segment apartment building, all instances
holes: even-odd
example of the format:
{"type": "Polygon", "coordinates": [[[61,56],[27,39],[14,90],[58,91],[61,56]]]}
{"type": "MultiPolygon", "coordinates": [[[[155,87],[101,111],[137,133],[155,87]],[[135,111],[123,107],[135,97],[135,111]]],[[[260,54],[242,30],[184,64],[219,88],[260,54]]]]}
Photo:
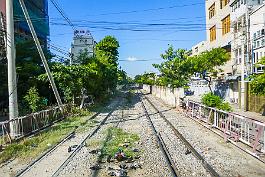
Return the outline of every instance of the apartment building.
{"type": "Polygon", "coordinates": [[[252,49],[252,66],[251,68],[253,73],[257,73],[258,74],[264,72],[264,66],[260,65],[257,66],[256,63],[258,63],[262,57],[265,57],[265,2],[264,0],[262,5],[260,5],[254,9],[252,11],[250,14],[250,38],[252,49]]]}
{"type": "MultiPolygon", "coordinates": [[[[229,52],[231,52],[231,11],[232,11],[229,5],[230,1],[231,0],[206,0],[206,20],[207,38],[208,48],[209,50],[213,48],[221,47],[225,49],[229,52]]],[[[223,72],[218,74],[223,78],[227,75],[231,75],[232,73],[232,62],[230,61],[225,65],[219,68],[223,70],[223,72]]]]}
{"type": "MultiPolygon", "coordinates": [[[[257,20],[253,17],[250,20],[250,15],[253,10],[254,9],[258,7],[262,2],[261,0],[233,0],[230,5],[232,9],[231,17],[232,33],[232,50],[231,55],[233,63],[233,74],[237,76],[240,76],[243,71],[245,76],[246,76],[252,73],[252,63],[253,65],[251,54],[251,50],[250,39],[251,37],[250,32],[250,28],[254,25],[248,25],[253,22],[257,20]]],[[[255,16],[258,19],[263,19],[263,15],[262,18],[255,16]]],[[[252,37],[254,34],[253,32],[252,37]]]]}
{"type": "Polygon", "coordinates": [[[96,43],[91,34],[88,30],[76,30],[74,33],[73,41],[71,45],[71,52],[72,58],[71,56],[70,64],[77,64],[79,63],[78,58],[80,55],[82,53],[86,51],[88,55],[92,57],[94,54],[94,48],[96,43]]]}

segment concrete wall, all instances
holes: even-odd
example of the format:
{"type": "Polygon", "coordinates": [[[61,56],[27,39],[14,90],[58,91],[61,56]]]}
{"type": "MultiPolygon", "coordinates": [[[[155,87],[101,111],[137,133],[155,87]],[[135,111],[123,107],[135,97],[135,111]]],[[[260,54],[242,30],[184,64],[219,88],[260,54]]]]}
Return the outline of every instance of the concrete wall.
{"type": "MultiPolygon", "coordinates": [[[[221,82],[216,81],[214,82],[213,80],[211,87],[213,91],[216,95],[218,95],[228,102],[232,102],[232,101],[235,96],[233,95],[234,93],[233,87],[232,87],[231,83],[221,82]]],[[[197,82],[192,82],[192,84],[190,86],[190,90],[194,92],[194,95],[190,96],[198,100],[205,94],[210,92],[210,90],[206,82],[202,81],[195,81],[197,82]]]]}
{"type": "Polygon", "coordinates": [[[180,105],[180,98],[183,98],[184,96],[184,89],[182,88],[172,88],[160,86],[155,86],[143,85],[143,90],[161,99],[167,104],[175,107],[180,105]]]}

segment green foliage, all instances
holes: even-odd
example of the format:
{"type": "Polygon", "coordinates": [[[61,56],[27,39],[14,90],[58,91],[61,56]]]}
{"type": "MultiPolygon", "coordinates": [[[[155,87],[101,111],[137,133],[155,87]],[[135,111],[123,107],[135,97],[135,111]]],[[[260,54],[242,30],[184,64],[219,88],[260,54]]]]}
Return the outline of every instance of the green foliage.
{"type": "Polygon", "coordinates": [[[232,111],[232,108],[229,103],[223,101],[219,96],[215,95],[212,93],[208,93],[202,96],[202,103],[207,106],[209,107],[213,107],[221,110],[228,111],[232,111]]]}
{"type": "Polygon", "coordinates": [[[217,67],[225,64],[230,58],[229,54],[227,53],[225,49],[219,48],[213,49],[209,51],[204,52],[196,56],[188,57],[186,53],[188,52],[183,49],[179,49],[175,50],[171,45],[161,56],[165,61],[160,64],[154,64],[152,65],[160,71],[161,75],[157,80],[156,84],[159,85],[166,86],[170,85],[172,87],[185,87],[189,83],[190,77],[196,73],[200,74],[202,78],[209,82],[209,86],[211,81],[211,77],[216,76],[219,71],[220,71],[217,67]]]}
{"type": "MultiPolygon", "coordinates": [[[[80,54],[79,58],[80,64],[72,65],[67,65],[60,63],[54,63],[51,68],[53,76],[58,87],[64,98],[65,102],[69,102],[73,100],[73,98],[80,98],[82,94],[82,90],[85,89],[87,94],[92,95],[97,99],[105,96],[105,94],[116,89],[119,78],[122,79],[119,81],[123,82],[126,77],[126,73],[122,70],[118,70],[118,50],[119,44],[117,40],[113,37],[107,36],[96,45],[95,49],[96,57],[90,57],[86,51],[80,54]]],[[[47,74],[43,74],[39,76],[39,80],[44,81],[48,83],[47,74]]]]}
{"type": "Polygon", "coordinates": [[[121,148],[127,157],[134,157],[139,154],[137,152],[133,152],[133,149],[132,149],[134,146],[136,141],[139,141],[140,137],[136,134],[134,134],[128,133],[119,128],[109,128],[107,133],[109,138],[109,140],[105,142],[105,143],[102,150],[102,156],[106,156],[110,155],[114,157],[115,153],[118,152],[118,149],[121,148]],[[128,143],[128,147],[125,147],[121,146],[125,143],[128,143]]]}
{"type": "Polygon", "coordinates": [[[154,85],[155,83],[155,77],[156,77],[155,73],[145,73],[142,75],[136,75],[134,81],[135,83],[142,84],[154,85]]]}
{"type": "Polygon", "coordinates": [[[216,107],[222,103],[222,99],[218,96],[213,94],[214,93],[208,93],[202,96],[202,103],[207,106],[212,107],[216,107]]]}
{"type": "Polygon", "coordinates": [[[86,129],[92,125],[92,122],[87,122],[87,116],[85,117],[69,117],[61,122],[58,123],[53,126],[47,130],[31,138],[24,139],[18,142],[16,142],[6,147],[1,154],[0,159],[0,163],[6,162],[8,160],[12,158],[26,159],[33,158],[29,160],[34,159],[44,152],[45,151],[50,148],[61,140],[78,126],[83,126],[78,129],[78,131],[83,131],[81,130],[86,129]]]}
{"type": "MultiPolygon", "coordinates": [[[[38,75],[45,73],[45,71],[40,58],[34,42],[33,40],[26,40],[28,41],[23,41],[16,43],[16,64],[17,78],[18,82],[17,83],[17,87],[19,106],[19,111],[22,116],[27,106],[23,103],[24,97],[28,91],[32,87],[36,87],[39,91],[40,97],[50,98],[50,91],[46,90],[50,90],[48,85],[43,83],[38,80],[38,75]]],[[[8,99],[7,72],[7,65],[6,60],[0,60],[0,73],[1,77],[0,82],[1,87],[0,88],[0,103],[5,102],[7,106],[8,99]]],[[[47,49],[43,48],[45,55],[49,63],[52,56],[47,49]]],[[[25,113],[29,113],[26,110],[25,113]]]]}
{"type": "MultiPolygon", "coordinates": [[[[252,82],[251,80],[250,86],[251,84],[251,92],[258,95],[265,95],[265,72],[261,74],[256,74],[251,76],[252,82]]],[[[261,65],[265,65],[265,57],[263,57],[259,63],[255,65],[258,67],[261,65]]]]}
{"type": "Polygon", "coordinates": [[[187,67],[186,62],[186,61],[188,57],[186,54],[186,50],[182,49],[174,50],[173,46],[171,46],[164,52],[166,53],[161,55],[161,56],[165,61],[160,64],[153,64],[154,67],[160,71],[161,75],[157,80],[156,84],[159,85],[166,86],[170,85],[172,87],[181,87],[186,86],[192,73],[190,71],[190,67],[187,67]]]}
{"type": "Polygon", "coordinates": [[[26,96],[24,98],[29,106],[32,112],[36,112],[39,108],[40,107],[40,103],[41,99],[37,90],[36,87],[33,87],[29,89],[26,96]]]}
{"type": "Polygon", "coordinates": [[[230,112],[233,110],[231,106],[228,102],[222,102],[221,104],[217,106],[218,109],[230,112]]]}
{"type": "Polygon", "coordinates": [[[213,50],[207,51],[195,56],[189,57],[186,63],[186,67],[189,68],[192,73],[196,73],[200,74],[201,78],[202,78],[208,82],[208,85],[212,93],[211,85],[212,77],[217,77],[217,73],[221,71],[221,70],[219,67],[223,65],[228,61],[229,61],[230,57],[229,53],[224,49],[222,48],[214,48],[213,50]]]}
{"type": "Polygon", "coordinates": [[[213,74],[217,73],[220,70],[215,67],[218,67],[224,65],[228,60],[229,62],[230,56],[229,54],[225,49],[221,48],[215,48],[210,51],[207,51],[195,56],[189,57],[189,65],[193,66],[193,72],[200,73],[203,77],[203,75],[205,72],[213,74]]]}

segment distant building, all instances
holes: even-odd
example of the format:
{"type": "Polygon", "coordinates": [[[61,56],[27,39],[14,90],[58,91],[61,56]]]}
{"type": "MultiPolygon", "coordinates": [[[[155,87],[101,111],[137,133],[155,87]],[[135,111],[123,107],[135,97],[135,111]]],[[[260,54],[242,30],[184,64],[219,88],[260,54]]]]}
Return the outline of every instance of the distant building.
{"type": "Polygon", "coordinates": [[[191,56],[197,55],[207,50],[208,46],[207,41],[203,41],[193,46],[191,52],[191,56]]]}
{"type": "Polygon", "coordinates": [[[262,57],[265,57],[265,3],[263,3],[263,4],[255,8],[250,14],[250,36],[252,48],[252,62],[253,64],[251,68],[253,73],[260,73],[264,72],[264,66],[258,65],[260,66],[255,66],[255,64],[259,62],[262,57]]]}
{"type": "MultiPolygon", "coordinates": [[[[229,5],[230,0],[206,0],[206,18],[207,38],[208,48],[209,50],[213,48],[221,47],[227,50],[227,52],[231,52],[231,30],[230,25],[231,27],[230,21],[231,9],[229,5]]],[[[225,72],[218,74],[223,76],[228,75],[232,73],[232,62],[228,61],[225,65],[220,68],[225,72]]]]}
{"type": "Polygon", "coordinates": [[[86,51],[89,56],[94,56],[94,48],[96,43],[91,34],[89,31],[80,30],[76,30],[74,33],[73,41],[71,45],[71,57],[70,64],[77,64],[79,63],[78,58],[80,55],[82,53],[86,51]]]}
{"type": "MultiPolygon", "coordinates": [[[[26,0],[28,1],[24,1],[32,21],[35,28],[35,30],[39,39],[44,46],[47,47],[47,41],[49,34],[49,26],[48,5],[48,1],[46,0],[37,0],[39,1],[31,0],[26,0]]],[[[20,5],[19,0],[13,0],[14,18],[14,22],[15,34],[16,42],[18,42],[22,40],[25,40],[32,39],[30,31],[26,21],[20,5]]],[[[0,13],[2,13],[4,18],[5,18],[6,10],[6,0],[0,0],[0,13]]]]}

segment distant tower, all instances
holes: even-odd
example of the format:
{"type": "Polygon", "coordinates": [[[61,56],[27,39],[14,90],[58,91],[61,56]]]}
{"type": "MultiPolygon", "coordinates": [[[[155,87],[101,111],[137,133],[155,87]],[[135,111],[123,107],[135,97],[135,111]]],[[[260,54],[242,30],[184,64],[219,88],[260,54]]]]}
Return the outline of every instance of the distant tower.
{"type": "Polygon", "coordinates": [[[91,34],[87,29],[87,31],[83,30],[76,30],[74,33],[73,41],[71,45],[71,55],[70,64],[79,64],[78,58],[81,53],[87,51],[88,55],[92,57],[94,56],[94,48],[96,43],[93,38],[91,34]]]}

